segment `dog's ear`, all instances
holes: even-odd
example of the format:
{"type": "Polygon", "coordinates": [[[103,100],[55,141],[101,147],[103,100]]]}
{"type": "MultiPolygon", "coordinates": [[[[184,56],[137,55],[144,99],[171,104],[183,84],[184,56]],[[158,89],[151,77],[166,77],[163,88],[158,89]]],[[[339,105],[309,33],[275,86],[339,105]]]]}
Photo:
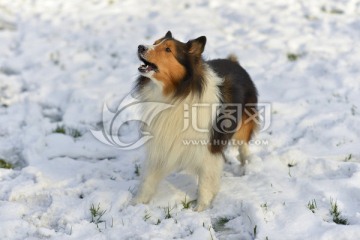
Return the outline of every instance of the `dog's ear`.
{"type": "Polygon", "coordinates": [[[165,38],[172,38],[172,34],[171,31],[168,31],[165,36],[165,38]]]}
{"type": "Polygon", "coordinates": [[[206,38],[204,35],[193,40],[191,40],[187,42],[188,50],[189,53],[195,55],[200,56],[204,50],[206,42],[206,38]]]}

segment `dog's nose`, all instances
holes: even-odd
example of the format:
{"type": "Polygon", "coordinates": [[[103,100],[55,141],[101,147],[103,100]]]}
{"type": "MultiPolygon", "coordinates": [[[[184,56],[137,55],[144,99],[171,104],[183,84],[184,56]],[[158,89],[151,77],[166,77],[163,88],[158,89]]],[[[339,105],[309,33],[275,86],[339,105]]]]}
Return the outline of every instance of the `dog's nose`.
{"type": "Polygon", "coordinates": [[[144,53],[147,49],[144,45],[139,45],[138,48],[138,52],[140,53],[144,53]]]}

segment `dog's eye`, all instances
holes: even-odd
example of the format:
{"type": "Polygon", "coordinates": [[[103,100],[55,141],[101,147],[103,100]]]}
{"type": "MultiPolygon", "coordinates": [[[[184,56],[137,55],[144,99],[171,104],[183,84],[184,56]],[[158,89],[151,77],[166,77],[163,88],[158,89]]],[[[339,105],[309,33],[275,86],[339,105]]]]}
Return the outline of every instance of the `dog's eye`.
{"type": "Polygon", "coordinates": [[[171,52],[171,50],[168,46],[165,50],[167,51],[165,52],[171,52]]]}

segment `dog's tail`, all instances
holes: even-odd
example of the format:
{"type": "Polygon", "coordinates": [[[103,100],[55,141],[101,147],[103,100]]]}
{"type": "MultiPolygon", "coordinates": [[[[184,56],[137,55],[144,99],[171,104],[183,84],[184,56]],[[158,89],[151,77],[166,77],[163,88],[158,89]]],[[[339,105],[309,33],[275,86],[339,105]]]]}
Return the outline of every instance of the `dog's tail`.
{"type": "Polygon", "coordinates": [[[233,62],[238,63],[239,63],[237,56],[233,54],[229,54],[231,55],[228,55],[227,59],[233,62]]]}

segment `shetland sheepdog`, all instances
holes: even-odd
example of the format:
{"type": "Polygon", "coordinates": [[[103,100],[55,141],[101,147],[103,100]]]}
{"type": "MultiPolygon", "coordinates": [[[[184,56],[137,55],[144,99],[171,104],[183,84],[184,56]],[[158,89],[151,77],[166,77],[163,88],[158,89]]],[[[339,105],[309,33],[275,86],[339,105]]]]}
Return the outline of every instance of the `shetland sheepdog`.
{"type": "Polygon", "coordinates": [[[198,196],[195,211],[201,211],[205,209],[211,204],[219,189],[225,155],[224,151],[230,141],[236,140],[239,145],[239,158],[242,167],[249,156],[248,143],[257,127],[256,117],[257,91],[249,75],[240,65],[234,55],[228,58],[205,61],[202,56],[206,42],[206,37],[202,36],[184,43],[173,38],[172,34],[169,30],[165,36],[155,41],[153,45],[138,45],[138,58],[144,63],[138,68],[139,74],[134,90],[142,101],[158,102],[171,104],[172,107],[159,113],[146,130],[154,136],[146,145],[147,157],[142,168],[142,180],[137,194],[132,203],[148,203],[156,191],[160,181],[173,171],[184,170],[196,175],[198,179],[198,196]]]}

